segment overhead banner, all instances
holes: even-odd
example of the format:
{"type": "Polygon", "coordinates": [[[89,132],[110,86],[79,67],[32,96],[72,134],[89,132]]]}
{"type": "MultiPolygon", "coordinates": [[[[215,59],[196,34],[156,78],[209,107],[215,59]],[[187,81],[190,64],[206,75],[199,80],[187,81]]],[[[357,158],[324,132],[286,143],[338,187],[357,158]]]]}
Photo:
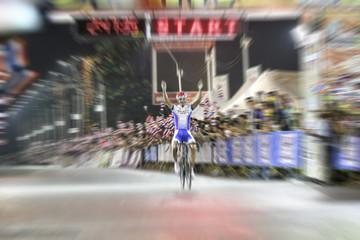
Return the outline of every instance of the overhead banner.
{"type": "Polygon", "coordinates": [[[242,30],[242,21],[237,18],[182,18],[160,17],[152,20],[151,25],[151,38],[154,40],[179,39],[183,40],[198,39],[204,39],[208,40],[212,39],[221,40],[229,40],[233,39],[236,35],[241,34],[242,30]]]}
{"type": "Polygon", "coordinates": [[[115,37],[119,37],[123,39],[130,39],[142,37],[145,37],[146,27],[145,23],[145,19],[139,19],[132,17],[113,17],[112,16],[99,18],[92,17],[85,19],[75,19],[76,23],[76,32],[80,38],[89,38],[109,36],[115,37]]]}

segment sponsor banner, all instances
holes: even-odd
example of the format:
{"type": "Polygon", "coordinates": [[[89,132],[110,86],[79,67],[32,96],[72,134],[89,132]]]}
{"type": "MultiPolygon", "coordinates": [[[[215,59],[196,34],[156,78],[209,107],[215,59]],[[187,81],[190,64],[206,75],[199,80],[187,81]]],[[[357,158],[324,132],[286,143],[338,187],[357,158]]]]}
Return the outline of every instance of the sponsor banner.
{"type": "Polygon", "coordinates": [[[116,168],[120,167],[122,163],[127,157],[127,149],[123,148],[116,150],[113,155],[111,163],[109,167],[110,168],[116,168]]]}
{"type": "Polygon", "coordinates": [[[283,167],[292,167],[296,168],[299,167],[300,153],[299,149],[300,141],[300,133],[298,132],[276,132],[278,133],[274,133],[275,137],[276,151],[273,153],[276,154],[276,161],[274,161],[274,166],[283,167]]]}
{"type": "Polygon", "coordinates": [[[336,148],[333,155],[333,166],[336,168],[347,170],[360,170],[360,139],[359,137],[349,136],[344,136],[341,141],[336,148]]]}
{"type": "MultiPolygon", "coordinates": [[[[269,166],[291,168],[300,168],[301,150],[301,132],[293,131],[290,132],[260,133],[254,135],[236,136],[228,139],[218,138],[217,137],[216,144],[213,149],[210,143],[203,143],[198,152],[197,151],[196,163],[211,163],[211,152],[215,151],[215,163],[222,165],[228,165],[239,166],[243,165],[248,166],[269,166]]],[[[169,145],[168,149],[165,145],[162,146],[154,147],[145,150],[145,161],[149,162],[162,161],[172,161],[171,150],[169,145]]],[[[353,159],[360,159],[358,151],[355,156],[352,150],[346,150],[353,159]]],[[[355,141],[353,140],[352,146],[355,146],[360,143],[360,138],[355,141]]],[[[355,164],[346,162],[348,164],[353,165],[355,164]]]]}
{"type": "Polygon", "coordinates": [[[244,148],[244,141],[243,137],[239,136],[234,136],[232,139],[232,145],[233,143],[232,150],[232,165],[242,165],[244,162],[243,158],[244,148]]]}
{"type": "Polygon", "coordinates": [[[147,162],[157,162],[158,160],[158,151],[157,146],[151,146],[144,150],[145,160],[147,162]]]}
{"type": "Polygon", "coordinates": [[[164,144],[158,145],[158,161],[170,162],[174,162],[172,154],[171,145],[170,143],[166,143],[164,144]]]}
{"type": "Polygon", "coordinates": [[[200,147],[199,151],[196,154],[196,163],[211,163],[212,156],[212,152],[213,150],[210,142],[204,142],[200,147]]]}
{"type": "Polygon", "coordinates": [[[150,161],[153,162],[157,162],[158,160],[158,150],[157,146],[151,146],[150,149],[150,161]]]}
{"type": "Polygon", "coordinates": [[[123,167],[135,168],[141,164],[141,159],[142,161],[141,154],[141,150],[137,149],[139,150],[131,151],[129,151],[129,155],[126,162],[122,165],[120,166],[123,167]]]}
{"type": "Polygon", "coordinates": [[[275,154],[275,135],[272,133],[260,133],[256,135],[257,141],[257,146],[258,152],[257,150],[258,156],[258,165],[261,166],[272,166],[274,163],[275,157],[274,152],[275,154]]]}
{"type": "Polygon", "coordinates": [[[243,137],[244,141],[244,149],[243,147],[244,153],[244,161],[243,163],[244,165],[253,166],[257,165],[256,157],[257,155],[256,143],[256,139],[255,135],[247,135],[243,137]]]}
{"type": "Polygon", "coordinates": [[[233,163],[232,153],[233,149],[233,140],[234,139],[230,138],[226,140],[226,152],[228,163],[228,164],[232,165],[233,163]]]}
{"type": "Polygon", "coordinates": [[[228,160],[227,141],[222,138],[218,137],[216,141],[216,162],[217,164],[222,165],[228,164],[228,160]]]}

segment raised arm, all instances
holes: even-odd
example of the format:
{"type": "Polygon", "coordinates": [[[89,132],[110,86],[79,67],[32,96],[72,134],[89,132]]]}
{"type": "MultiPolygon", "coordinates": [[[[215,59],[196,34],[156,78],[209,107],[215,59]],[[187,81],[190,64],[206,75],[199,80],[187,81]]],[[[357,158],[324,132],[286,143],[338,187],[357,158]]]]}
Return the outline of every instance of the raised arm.
{"type": "Polygon", "coordinates": [[[173,106],[171,102],[168,97],[167,93],[166,92],[166,88],[167,86],[165,81],[162,81],[161,85],[163,92],[163,98],[166,105],[171,109],[172,109],[172,105],[173,106]]]}
{"type": "Polygon", "coordinates": [[[197,87],[198,85],[198,94],[197,99],[193,102],[192,107],[193,105],[193,109],[194,109],[200,104],[202,96],[201,92],[203,85],[202,80],[199,80],[197,87]]]}

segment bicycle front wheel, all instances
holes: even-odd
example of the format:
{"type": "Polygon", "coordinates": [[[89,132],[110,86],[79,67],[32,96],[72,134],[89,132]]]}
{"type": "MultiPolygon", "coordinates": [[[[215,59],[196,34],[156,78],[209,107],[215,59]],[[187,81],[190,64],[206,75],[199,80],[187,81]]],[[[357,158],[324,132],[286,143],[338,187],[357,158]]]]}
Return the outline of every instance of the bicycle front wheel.
{"type": "Polygon", "coordinates": [[[180,183],[183,190],[185,187],[186,172],[185,169],[184,165],[181,163],[180,166],[180,174],[179,172],[180,178],[180,183]]]}

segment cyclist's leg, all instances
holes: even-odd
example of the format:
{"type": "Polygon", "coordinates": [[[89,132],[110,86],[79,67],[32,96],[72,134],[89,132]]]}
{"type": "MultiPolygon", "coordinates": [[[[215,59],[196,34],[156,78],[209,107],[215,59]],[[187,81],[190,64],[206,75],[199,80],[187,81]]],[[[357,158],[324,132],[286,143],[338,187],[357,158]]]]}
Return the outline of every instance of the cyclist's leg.
{"type": "Polygon", "coordinates": [[[178,144],[176,144],[180,141],[179,138],[178,130],[176,130],[173,137],[171,144],[173,157],[175,162],[177,162],[177,150],[178,144]]]}
{"type": "Polygon", "coordinates": [[[193,167],[195,166],[196,152],[196,142],[194,138],[190,132],[188,130],[187,132],[188,136],[186,141],[187,141],[188,144],[190,149],[191,154],[190,157],[191,166],[193,167]]]}
{"type": "Polygon", "coordinates": [[[191,151],[190,159],[192,167],[194,167],[195,163],[196,155],[196,144],[195,142],[191,142],[190,144],[189,142],[190,153],[191,151]]]}

